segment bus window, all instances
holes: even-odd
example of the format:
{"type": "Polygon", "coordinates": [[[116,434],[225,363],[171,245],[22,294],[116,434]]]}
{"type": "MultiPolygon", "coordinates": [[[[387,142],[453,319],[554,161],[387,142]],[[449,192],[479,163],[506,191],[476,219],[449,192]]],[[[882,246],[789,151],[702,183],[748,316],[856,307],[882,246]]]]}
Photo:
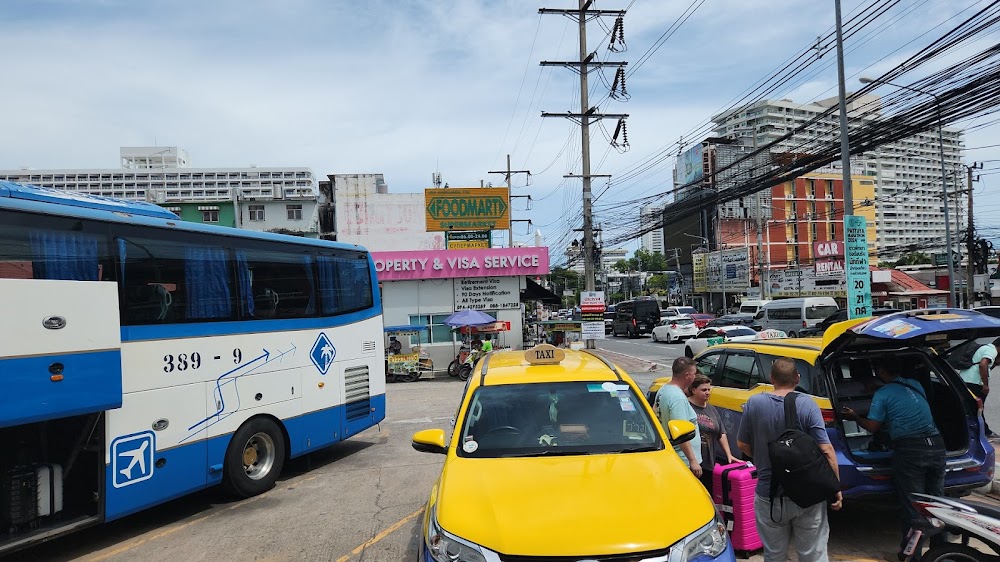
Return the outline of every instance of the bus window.
{"type": "Polygon", "coordinates": [[[321,255],[317,257],[322,314],[329,315],[345,313],[370,307],[373,303],[373,296],[370,273],[367,257],[363,253],[345,254],[336,256],[321,255]]]}
{"type": "Polygon", "coordinates": [[[4,212],[0,216],[0,278],[71,280],[86,281],[113,280],[105,238],[96,232],[99,227],[77,219],[49,217],[33,218],[30,222],[17,214],[4,212]]]}
{"type": "Polygon", "coordinates": [[[284,252],[252,248],[248,249],[238,248],[237,252],[238,276],[245,302],[241,302],[241,308],[251,318],[261,319],[284,318],[297,318],[315,316],[317,312],[315,297],[314,258],[311,254],[288,251],[284,252]]]}
{"type": "Polygon", "coordinates": [[[224,247],[135,237],[116,239],[122,267],[121,283],[125,300],[122,312],[122,322],[126,325],[136,325],[211,320],[235,320],[233,301],[234,292],[228,253],[224,247]]]}

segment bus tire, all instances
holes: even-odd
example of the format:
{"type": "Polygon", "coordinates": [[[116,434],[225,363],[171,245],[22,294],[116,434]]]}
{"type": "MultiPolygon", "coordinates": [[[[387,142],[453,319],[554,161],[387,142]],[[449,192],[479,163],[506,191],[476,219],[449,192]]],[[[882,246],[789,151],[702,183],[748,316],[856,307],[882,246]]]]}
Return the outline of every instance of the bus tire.
{"type": "Polygon", "coordinates": [[[248,498],[269,490],[274,486],[283,466],[286,452],[286,444],[282,431],[273,420],[263,417],[256,417],[245,422],[234,434],[227,449],[224,464],[223,486],[229,494],[239,498],[248,498]]]}

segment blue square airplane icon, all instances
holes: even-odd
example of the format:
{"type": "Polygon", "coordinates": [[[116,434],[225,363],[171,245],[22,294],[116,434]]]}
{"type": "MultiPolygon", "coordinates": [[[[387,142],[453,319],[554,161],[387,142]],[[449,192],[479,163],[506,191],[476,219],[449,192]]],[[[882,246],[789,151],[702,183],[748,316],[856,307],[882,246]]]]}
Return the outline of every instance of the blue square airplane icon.
{"type": "Polygon", "coordinates": [[[116,438],[111,446],[113,485],[116,489],[143,481],[152,477],[154,468],[155,435],[148,431],[127,436],[116,438]]]}

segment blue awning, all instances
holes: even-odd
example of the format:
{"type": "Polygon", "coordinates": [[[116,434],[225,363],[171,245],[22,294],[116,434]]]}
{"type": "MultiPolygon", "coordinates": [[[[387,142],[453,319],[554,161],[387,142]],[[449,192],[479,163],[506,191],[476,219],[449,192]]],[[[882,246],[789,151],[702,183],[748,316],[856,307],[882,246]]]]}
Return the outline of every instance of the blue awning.
{"type": "Polygon", "coordinates": [[[423,325],[398,325],[394,326],[384,326],[384,333],[417,332],[427,330],[429,326],[423,325]]]}

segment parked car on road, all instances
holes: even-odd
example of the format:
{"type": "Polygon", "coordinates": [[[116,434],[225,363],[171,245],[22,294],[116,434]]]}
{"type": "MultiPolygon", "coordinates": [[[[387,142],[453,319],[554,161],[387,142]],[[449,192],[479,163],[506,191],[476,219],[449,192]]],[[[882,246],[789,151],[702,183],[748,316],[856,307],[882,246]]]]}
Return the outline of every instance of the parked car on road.
{"type": "MultiPolygon", "coordinates": [[[[807,337],[820,335],[833,324],[842,321],[848,320],[848,309],[841,309],[824,319],[815,326],[810,328],[804,328],[797,334],[801,337],[807,337]]],[[[872,317],[884,315],[899,312],[902,310],[891,308],[876,308],[872,310],[872,317]]]]}
{"type": "Polygon", "coordinates": [[[706,327],[714,327],[734,325],[739,325],[750,326],[754,323],[754,319],[753,315],[745,314],[726,314],[728,315],[723,315],[709,321],[706,325],[706,327]]]}
{"type": "Polygon", "coordinates": [[[695,438],[695,426],[687,420],[673,420],[663,429],[632,378],[606,360],[588,352],[540,346],[521,352],[497,351],[480,359],[459,406],[453,430],[427,429],[413,434],[412,447],[418,451],[443,455],[443,466],[426,502],[421,530],[416,535],[419,562],[527,560],[667,560],[736,562],[724,521],[703,487],[672,447],[695,438]],[[559,516],[552,516],[552,506],[559,506],[559,516]]]}
{"type": "Polygon", "coordinates": [[[695,322],[697,328],[701,329],[705,328],[710,321],[716,318],[715,315],[706,313],[693,313],[689,315],[695,322]]]}
{"type": "Polygon", "coordinates": [[[797,337],[803,329],[813,327],[821,321],[838,310],[838,305],[832,297],[803,297],[774,300],[764,305],[754,318],[754,326],[759,326],[763,329],[771,329],[783,331],[790,337],[797,337]]]}
{"type": "Polygon", "coordinates": [[[653,327],[659,323],[661,317],[658,303],[653,297],[639,297],[632,300],[617,303],[615,316],[611,333],[616,336],[621,335],[626,335],[633,338],[638,337],[643,334],[651,333],[653,327]]]}
{"type": "MultiPolygon", "coordinates": [[[[845,405],[866,416],[874,391],[869,384],[877,359],[889,358],[900,365],[901,371],[921,383],[947,450],[945,489],[950,495],[961,495],[992,481],[995,469],[995,451],[986,438],[981,405],[967,389],[957,372],[945,362],[946,353],[941,356],[932,350],[950,342],[1000,336],[1000,322],[973,311],[958,309],[927,309],[894,313],[872,319],[855,319],[832,325],[823,338],[777,339],[727,343],[709,347],[694,357],[699,371],[713,379],[711,402],[719,408],[733,448],[746,401],[751,395],[772,389],[769,378],[772,362],[780,356],[793,359],[801,376],[798,390],[811,396],[819,406],[840,465],[839,471],[844,498],[893,494],[892,450],[883,434],[874,435],[840,415],[845,405]]],[[[650,387],[647,396],[652,397],[668,378],[659,378],[650,387]]]]}
{"type": "Polygon", "coordinates": [[[746,314],[755,315],[768,303],[772,302],[771,300],[747,299],[742,301],[738,312],[741,314],[746,314]]]}
{"type": "Polygon", "coordinates": [[[661,309],[661,317],[685,316],[689,316],[698,312],[694,307],[688,306],[669,306],[661,309]]]}
{"type": "Polygon", "coordinates": [[[654,342],[658,342],[663,341],[667,343],[672,343],[689,339],[695,336],[697,332],[697,328],[693,319],[687,316],[675,316],[671,317],[663,318],[658,325],[653,328],[652,333],[652,338],[654,342]]]}
{"type": "Polygon", "coordinates": [[[729,325],[731,326],[707,327],[699,332],[685,343],[685,356],[692,357],[709,347],[723,343],[730,342],[739,342],[752,341],[757,338],[758,333],[750,328],[742,325],[729,325]]]}

